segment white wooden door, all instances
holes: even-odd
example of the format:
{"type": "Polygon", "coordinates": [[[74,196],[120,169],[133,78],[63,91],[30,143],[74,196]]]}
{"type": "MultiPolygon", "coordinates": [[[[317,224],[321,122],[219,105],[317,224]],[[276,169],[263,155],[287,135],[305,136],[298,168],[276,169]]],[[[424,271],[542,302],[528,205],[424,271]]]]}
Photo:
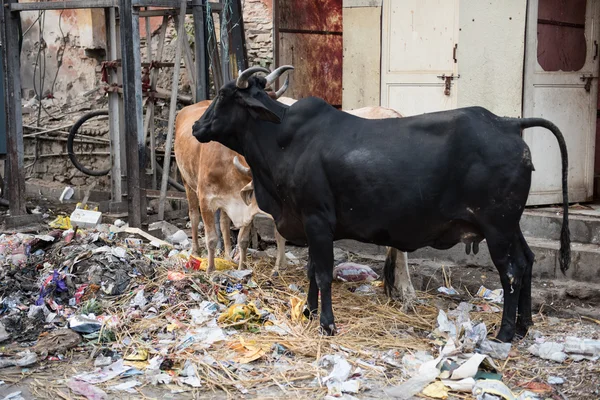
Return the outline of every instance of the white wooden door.
{"type": "Polygon", "coordinates": [[[406,116],[456,108],[456,95],[460,79],[456,79],[457,73],[457,64],[454,57],[458,36],[458,0],[385,0],[383,4],[381,89],[381,105],[395,110],[406,116]],[[456,77],[450,83],[449,93],[445,89],[445,79],[439,78],[444,75],[456,77]]]}
{"type": "MultiPolygon", "coordinates": [[[[554,0],[529,0],[527,18],[523,117],[543,117],[555,123],[565,136],[569,159],[569,202],[579,202],[591,200],[593,196],[593,184],[598,84],[598,44],[599,0],[583,0],[564,3],[565,11],[561,14],[556,7],[561,4],[554,0]],[[586,89],[587,77],[593,77],[586,89]],[[557,13],[556,18],[548,16],[552,13],[557,13]],[[580,7],[579,13],[574,7],[580,7]]],[[[556,140],[550,132],[542,128],[524,130],[524,138],[530,147],[535,170],[528,205],[556,204],[562,202],[561,167],[561,156],[556,140]]]]}

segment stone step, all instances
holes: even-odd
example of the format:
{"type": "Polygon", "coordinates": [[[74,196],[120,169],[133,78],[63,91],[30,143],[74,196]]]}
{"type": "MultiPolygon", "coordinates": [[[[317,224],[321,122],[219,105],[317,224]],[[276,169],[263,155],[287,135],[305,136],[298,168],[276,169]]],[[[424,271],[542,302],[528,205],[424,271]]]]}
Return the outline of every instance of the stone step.
{"type": "MultiPolygon", "coordinates": [[[[543,279],[572,280],[583,282],[600,283],[600,246],[595,244],[587,244],[572,242],[571,247],[571,264],[569,269],[563,276],[558,261],[558,254],[560,245],[558,241],[532,237],[525,237],[535,256],[535,262],[533,268],[534,277],[543,279]]],[[[485,240],[480,245],[480,250],[478,254],[466,255],[465,246],[461,244],[447,250],[438,250],[427,247],[408,254],[410,258],[424,258],[441,261],[449,261],[461,265],[494,266],[485,240]]]]}
{"type": "MultiPolygon", "coordinates": [[[[521,229],[525,236],[535,237],[544,239],[559,240],[562,223],[562,214],[558,212],[560,209],[528,209],[524,213],[521,219],[521,229]]],[[[569,225],[571,236],[571,240],[574,242],[590,244],[600,244],[600,214],[595,211],[586,212],[579,210],[571,210],[569,217],[569,225]]]]}

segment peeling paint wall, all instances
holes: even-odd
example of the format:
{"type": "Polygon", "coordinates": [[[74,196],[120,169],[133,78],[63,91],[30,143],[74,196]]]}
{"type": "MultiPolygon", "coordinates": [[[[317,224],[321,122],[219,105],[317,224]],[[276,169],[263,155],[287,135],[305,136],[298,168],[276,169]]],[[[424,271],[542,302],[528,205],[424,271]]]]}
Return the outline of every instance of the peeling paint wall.
{"type": "MultiPolygon", "coordinates": [[[[86,98],[81,95],[100,86],[101,70],[100,66],[106,55],[106,31],[104,11],[100,9],[84,10],[47,11],[38,20],[39,12],[25,12],[21,14],[24,37],[21,58],[22,91],[24,103],[40,94],[46,106],[55,105],[61,107],[59,124],[66,125],[73,122],[90,109],[107,109],[106,98],[99,92],[86,98]],[[62,65],[58,69],[60,54],[62,53],[62,65]],[[42,90],[39,80],[42,76],[44,81],[42,90]],[[42,36],[40,41],[40,21],[42,36]]],[[[110,189],[109,177],[90,177],[78,171],[67,158],[66,140],[67,133],[63,131],[56,140],[49,140],[26,138],[24,142],[25,164],[25,177],[60,182],[66,185],[83,186],[96,182],[96,189],[110,189]]],[[[272,15],[272,0],[242,0],[249,64],[273,67],[272,15]]],[[[96,154],[80,160],[87,166],[103,169],[110,165],[109,146],[90,145],[84,148],[80,147],[74,151],[88,151],[96,154]]],[[[156,111],[157,145],[163,142],[166,135],[166,122],[168,118],[168,101],[158,101],[156,111]]],[[[171,63],[175,57],[176,37],[174,23],[170,19],[162,61],[171,63]]],[[[158,30],[162,22],[162,17],[154,17],[150,19],[153,54],[158,46],[158,30]]],[[[160,70],[158,87],[169,90],[172,84],[172,68],[160,70]]],[[[141,53],[144,61],[146,52],[146,23],[143,17],[140,21],[141,53]]],[[[180,77],[180,94],[192,95],[184,67],[180,77]]],[[[25,106],[25,124],[35,125],[37,110],[25,106]]],[[[49,117],[42,111],[42,124],[49,117]]],[[[187,16],[186,22],[192,26],[192,16],[187,16]]],[[[105,132],[101,137],[108,138],[105,132]]]]}

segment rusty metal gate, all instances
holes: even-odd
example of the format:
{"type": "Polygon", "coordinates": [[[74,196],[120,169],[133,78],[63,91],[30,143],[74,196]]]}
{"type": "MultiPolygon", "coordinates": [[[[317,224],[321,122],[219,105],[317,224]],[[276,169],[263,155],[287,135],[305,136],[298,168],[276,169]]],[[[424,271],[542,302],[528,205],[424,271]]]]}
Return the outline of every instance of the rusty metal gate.
{"type": "Polygon", "coordinates": [[[342,100],[342,67],[343,47],[342,0],[275,0],[274,17],[275,59],[278,66],[288,64],[294,65],[295,70],[290,76],[290,88],[285,95],[297,99],[315,95],[322,98],[335,107],[341,108],[342,100]]]}

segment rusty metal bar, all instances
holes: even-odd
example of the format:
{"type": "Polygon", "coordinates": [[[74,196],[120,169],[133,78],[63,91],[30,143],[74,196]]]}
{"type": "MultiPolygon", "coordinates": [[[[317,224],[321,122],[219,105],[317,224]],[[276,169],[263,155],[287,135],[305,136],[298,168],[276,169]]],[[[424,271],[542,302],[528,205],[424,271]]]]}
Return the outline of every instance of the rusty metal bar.
{"type": "MultiPolygon", "coordinates": [[[[146,119],[144,129],[146,133],[145,142],[147,141],[149,134],[150,138],[151,161],[152,181],[152,188],[156,190],[157,184],[156,161],[156,144],[154,128],[154,116],[155,106],[154,102],[150,102],[147,107],[146,119]]],[[[168,22],[168,16],[164,16],[162,22],[159,35],[159,39],[156,57],[157,60],[162,60],[165,39],[168,22]]],[[[155,92],[158,79],[158,71],[152,69],[151,75],[150,89],[155,92]]],[[[151,61],[151,39],[149,18],[146,18],[146,34],[150,43],[148,60],[151,61]]]]}
{"type": "Polygon", "coordinates": [[[7,147],[6,173],[8,185],[7,189],[11,218],[26,214],[25,181],[22,173],[24,164],[23,130],[22,121],[21,90],[20,67],[19,28],[20,15],[16,13],[9,13],[4,6],[15,4],[12,0],[4,0],[0,8],[0,16],[3,59],[4,87],[6,123],[7,147]]]}
{"type": "Polygon", "coordinates": [[[139,24],[139,13],[132,6],[132,0],[120,0],[120,31],[121,37],[123,86],[125,115],[125,133],[127,152],[127,170],[128,202],[129,226],[140,228],[146,221],[146,203],[144,179],[145,175],[145,149],[143,123],[142,95],[139,24]]]}
{"type": "MultiPolygon", "coordinates": [[[[165,147],[165,155],[163,165],[163,170],[161,184],[161,193],[159,201],[158,217],[161,221],[164,216],[166,194],[170,169],[171,151],[172,146],[176,111],[180,66],[183,49],[187,41],[184,23],[185,19],[180,17],[177,32],[177,43],[175,61],[175,65],[173,73],[173,82],[171,92],[171,98],[167,137],[165,147]]],[[[181,0],[181,15],[185,10],[186,4],[186,0],[181,0]]]]}
{"type": "Polygon", "coordinates": [[[309,34],[330,35],[343,36],[343,32],[334,31],[318,30],[311,30],[297,29],[283,28],[279,28],[278,31],[280,33],[288,33],[309,34]]]}
{"type": "MultiPolygon", "coordinates": [[[[182,37],[184,40],[183,50],[184,52],[184,62],[186,71],[186,75],[189,83],[192,90],[192,100],[195,104],[196,100],[196,94],[195,90],[193,90],[196,84],[195,68],[193,59],[191,51],[191,45],[188,38],[187,33],[184,29],[184,36],[182,37]]],[[[179,24],[179,15],[173,17],[176,26],[180,25],[179,24]]]]}
{"type": "Polygon", "coordinates": [[[69,0],[65,1],[40,2],[30,3],[18,3],[14,2],[10,4],[10,11],[27,11],[50,10],[76,9],[97,8],[109,8],[118,6],[118,0],[69,0]]]}

